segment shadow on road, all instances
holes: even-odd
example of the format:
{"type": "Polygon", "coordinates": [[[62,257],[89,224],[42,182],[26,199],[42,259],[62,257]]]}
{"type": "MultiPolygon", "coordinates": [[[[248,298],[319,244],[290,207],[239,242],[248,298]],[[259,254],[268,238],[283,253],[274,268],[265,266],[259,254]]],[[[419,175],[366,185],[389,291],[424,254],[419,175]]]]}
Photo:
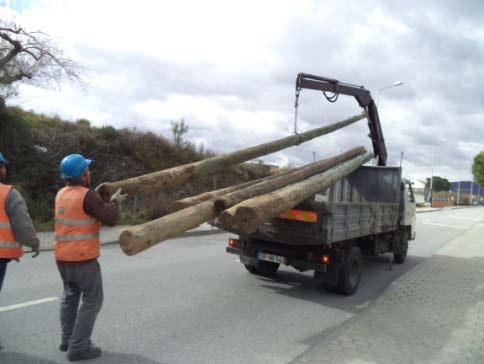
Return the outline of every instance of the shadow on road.
{"type": "Polygon", "coordinates": [[[44,358],[21,353],[4,351],[0,351],[0,363],[5,364],[15,363],[16,364],[30,364],[34,363],[39,364],[58,364],[59,362],[44,358]]]}
{"type": "Polygon", "coordinates": [[[320,304],[326,306],[346,311],[350,313],[354,313],[363,308],[369,302],[376,298],[394,281],[427,258],[413,256],[409,256],[403,265],[393,264],[392,270],[388,270],[389,255],[383,255],[378,257],[369,257],[365,258],[363,274],[358,290],[354,295],[350,296],[339,295],[334,293],[328,292],[315,281],[312,276],[294,271],[285,270],[281,270],[275,275],[271,277],[266,277],[258,276],[255,278],[263,282],[262,286],[272,290],[279,294],[320,304]]]}
{"type": "MultiPolygon", "coordinates": [[[[102,356],[97,359],[91,360],[88,363],[101,363],[124,364],[132,364],[136,363],[145,364],[165,364],[165,362],[156,361],[141,355],[124,353],[116,353],[107,351],[103,351],[102,356]]],[[[40,364],[58,364],[68,361],[65,357],[60,361],[55,361],[48,359],[23,353],[0,351],[0,363],[5,364],[33,364],[31,363],[40,364]]]]}
{"type": "Polygon", "coordinates": [[[134,363],[147,364],[166,364],[166,362],[156,361],[147,357],[140,355],[136,354],[122,353],[118,353],[106,351],[103,351],[103,355],[97,360],[95,362],[109,363],[118,364],[130,364],[134,363]]]}

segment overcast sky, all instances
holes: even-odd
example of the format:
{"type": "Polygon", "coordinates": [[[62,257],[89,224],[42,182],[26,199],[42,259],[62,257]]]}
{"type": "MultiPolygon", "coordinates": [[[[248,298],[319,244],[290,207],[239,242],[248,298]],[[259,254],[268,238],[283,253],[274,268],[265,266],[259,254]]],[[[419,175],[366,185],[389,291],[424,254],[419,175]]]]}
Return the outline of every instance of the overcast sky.
{"type": "MultiPolygon", "coordinates": [[[[86,117],[95,125],[111,125],[117,127],[135,127],[169,136],[170,120],[185,119],[191,127],[187,139],[222,153],[282,137],[293,133],[294,107],[294,84],[297,73],[306,72],[364,86],[377,98],[378,89],[402,80],[403,85],[382,90],[379,100],[379,111],[389,156],[389,165],[399,165],[402,150],[404,174],[411,178],[424,178],[430,175],[433,150],[435,155],[434,173],[453,180],[471,178],[470,168],[473,156],[484,148],[484,2],[480,1],[233,1],[105,1],[41,1],[0,1],[2,18],[13,20],[31,30],[42,30],[55,38],[67,54],[85,67],[87,89],[83,91],[66,84],[59,90],[40,89],[32,86],[21,86],[19,97],[9,102],[28,109],[73,120],[86,117]]],[[[357,145],[370,146],[366,121],[362,121],[345,129],[304,144],[264,158],[267,163],[298,165],[312,161],[314,150],[319,158],[333,155],[357,145]]],[[[317,91],[303,90],[301,95],[299,131],[324,125],[359,113],[360,109],[354,99],[341,96],[336,104],[328,103],[317,91]]]]}

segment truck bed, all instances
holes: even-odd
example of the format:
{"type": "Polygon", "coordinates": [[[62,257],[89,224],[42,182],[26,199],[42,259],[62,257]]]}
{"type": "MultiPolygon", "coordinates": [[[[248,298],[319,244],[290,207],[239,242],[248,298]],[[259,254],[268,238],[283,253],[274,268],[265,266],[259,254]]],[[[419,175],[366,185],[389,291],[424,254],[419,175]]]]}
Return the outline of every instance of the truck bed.
{"type": "MultiPolygon", "coordinates": [[[[251,234],[248,238],[298,246],[319,245],[326,245],[340,241],[393,231],[397,228],[400,204],[400,191],[401,169],[394,167],[381,167],[365,166],[360,168],[347,177],[335,182],[332,187],[319,193],[295,208],[300,210],[317,212],[317,222],[307,222],[281,218],[275,218],[259,227],[256,233],[251,234]]],[[[239,231],[231,231],[242,236],[239,231]]]]}

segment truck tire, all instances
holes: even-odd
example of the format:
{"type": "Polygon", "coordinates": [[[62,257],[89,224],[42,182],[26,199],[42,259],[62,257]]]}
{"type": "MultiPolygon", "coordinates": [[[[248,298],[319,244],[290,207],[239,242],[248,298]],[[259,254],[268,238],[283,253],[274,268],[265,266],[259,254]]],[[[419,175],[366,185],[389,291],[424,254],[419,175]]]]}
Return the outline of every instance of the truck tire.
{"type": "Polygon", "coordinates": [[[406,231],[402,230],[398,235],[398,241],[393,251],[394,256],[393,257],[393,261],[397,264],[403,264],[405,261],[407,257],[408,249],[408,236],[406,231]]]}
{"type": "Polygon", "coordinates": [[[336,291],[341,294],[347,295],[351,295],[357,290],[361,277],[363,265],[363,259],[361,251],[359,247],[355,246],[347,250],[347,253],[344,265],[340,269],[336,291]]]}
{"type": "Polygon", "coordinates": [[[272,275],[276,273],[280,265],[279,263],[268,262],[264,261],[259,261],[259,262],[258,266],[255,266],[244,264],[245,268],[252,274],[260,275],[264,276],[268,276],[272,275]]]}

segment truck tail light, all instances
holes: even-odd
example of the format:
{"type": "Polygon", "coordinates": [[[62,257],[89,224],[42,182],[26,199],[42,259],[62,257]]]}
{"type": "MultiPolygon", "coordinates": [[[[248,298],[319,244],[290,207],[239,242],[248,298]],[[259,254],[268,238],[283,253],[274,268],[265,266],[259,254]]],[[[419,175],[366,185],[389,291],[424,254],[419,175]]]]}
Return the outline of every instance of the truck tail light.
{"type": "Polygon", "coordinates": [[[321,258],[321,262],[324,264],[329,264],[330,260],[330,256],[328,255],[322,255],[321,258]]]}
{"type": "Polygon", "coordinates": [[[240,241],[239,239],[229,238],[228,240],[228,244],[230,247],[239,248],[240,248],[240,241]]]}

